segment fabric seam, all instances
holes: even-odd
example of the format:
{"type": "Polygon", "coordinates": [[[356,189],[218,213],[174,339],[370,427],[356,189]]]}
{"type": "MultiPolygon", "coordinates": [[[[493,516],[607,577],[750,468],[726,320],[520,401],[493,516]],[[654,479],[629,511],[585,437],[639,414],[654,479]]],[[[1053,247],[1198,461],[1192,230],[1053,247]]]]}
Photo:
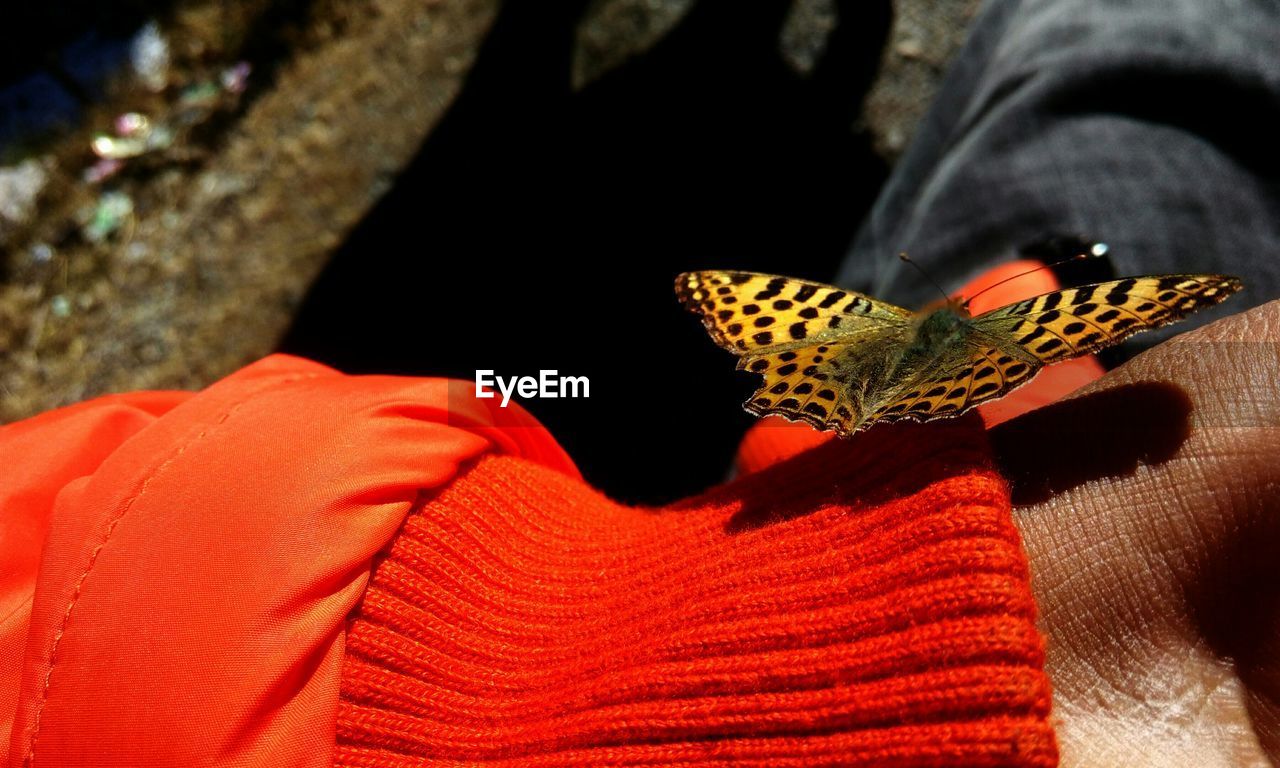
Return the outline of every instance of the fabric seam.
{"type": "Polygon", "coordinates": [[[42,723],[43,710],[46,705],[54,671],[58,665],[57,653],[62,639],[69,627],[72,616],[82,591],[83,585],[92,571],[101,552],[110,541],[118,524],[145,494],[152,481],[172,465],[187,449],[201,440],[212,431],[223,424],[242,407],[255,398],[273,389],[299,381],[318,378],[320,373],[293,376],[272,382],[255,390],[233,404],[219,417],[177,448],[164,462],[149,474],[135,493],[128,498],[108,524],[102,539],[93,550],[86,565],[80,573],[58,629],[55,633],[49,652],[49,668],[46,672],[32,725],[30,740],[22,763],[25,768],[30,768],[34,763],[37,743],[42,723]]]}

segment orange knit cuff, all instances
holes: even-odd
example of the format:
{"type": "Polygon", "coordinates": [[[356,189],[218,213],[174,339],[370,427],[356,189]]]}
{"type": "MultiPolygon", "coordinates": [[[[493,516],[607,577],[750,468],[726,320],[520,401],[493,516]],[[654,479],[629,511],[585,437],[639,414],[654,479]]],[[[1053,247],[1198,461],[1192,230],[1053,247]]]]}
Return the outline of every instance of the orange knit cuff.
{"type": "Polygon", "coordinates": [[[336,765],[373,767],[469,764],[539,766],[666,765],[1053,766],[1058,758],[1048,716],[1050,697],[1027,572],[1003,482],[990,466],[976,418],[929,425],[893,425],[857,441],[834,441],[689,500],[660,509],[627,507],[610,501],[581,482],[517,457],[486,456],[410,516],[387,554],[378,562],[360,612],[351,621],[342,676],[336,765]]]}

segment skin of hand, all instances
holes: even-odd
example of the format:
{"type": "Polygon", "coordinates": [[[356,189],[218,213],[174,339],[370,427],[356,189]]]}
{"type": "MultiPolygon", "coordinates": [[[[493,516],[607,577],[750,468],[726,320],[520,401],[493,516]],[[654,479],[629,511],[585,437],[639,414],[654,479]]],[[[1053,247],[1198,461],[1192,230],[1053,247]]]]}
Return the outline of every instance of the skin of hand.
{"type": "Polygon", "coordinates": [[[1280,304],[1279,300],[1182,335],[1144,353],[1065,400],[993,429],[993,446],[1012,487],[1017,524],[1024,539],[1047,646],[1047,669],[1054,687],[1054,715],[1064,767],[1270,766],[1280,762],[1280,304]]]}

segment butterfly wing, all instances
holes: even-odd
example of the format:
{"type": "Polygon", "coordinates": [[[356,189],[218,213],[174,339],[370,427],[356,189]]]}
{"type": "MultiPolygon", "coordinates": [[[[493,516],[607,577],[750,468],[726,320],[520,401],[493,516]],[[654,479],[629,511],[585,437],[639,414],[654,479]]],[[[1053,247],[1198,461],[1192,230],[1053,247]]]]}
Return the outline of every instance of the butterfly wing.
{"type": "Polygon", "coordinates": [[[1048,293],[966,320],[963,336],[904,364],[903,350],[915,335],[911,312],[857,293],[817,283],[749,272],[713,271],[682,274],[677,280],[676,291],[685,306],[699,314],[716,343],[740,356],[739,367],[763,374],[765,383],[746,404],[747,410],[760,416],[775,414],[848,435],[878,421],[927,420],[958,415],[1029,382],[1044,365],[1096,351],[1137,333],[1172,323],[1201,308],[1218,303],[1242,287],[1238,278],[1221,275],[1166,275],[1129,278],[1048,293]]]}
{"type": "Polygon", "coordinates": [[[1160,327],[1181,319],[1199,309],[1219,303],[1242,287],[1241,280],[1232,276],[1179,274],[1129,278],[1052,292],[997,309],[974,318],[973,325],[977,337],[1002,342],[999,346],[1015,356],[1020,352],[1046,364],[1090,353],[1115,344],[1136,333],[1160,327]]]}
{"type": "Polygon", "coordinates": [[[734,271],[706,271],[681,274],[676,281],[676,292],[683,305],[699,315],[715,343],[741,357],[737,367],[764,375],[764,384],[744,405],[747,410],[759,416],[774,414],[848,435],[866,412],[856,393],[860,367],[874,367],[890,345],[901,342],[910,329],[911,312],[859,293],[819,283],[764,274],[734,271]]]}
{"type": "Polygon", "coordinates": [[[966,339],[947,349],[940,358],[928,365],[899,371],[901,383],[869,409],[863,427],[878,421],[890,422],[902,420],[926,421],[934,419],[957,416],[985,402],[1002,397],[1018,387],[1029,382],[1044,364],[1030,355],[1004,349],[1003,345],[986,342],[983,338],[971,333],[966,339]]]}
{"type": "Polygon", "coordinates": [[[980,315],[969,323],[967,336],[932,365],[897,372],[903,383],[870,409],[867,422],[909,419],[920,421],[960,414],[987,401],[996,400],[1029,381],[1046,365],[1089,353],[1114,344],[1138,332],[1170,324],[1203,307],[1216,304],[1243,287],[1237,278],[1220,275],[1166,275],[1123,279],[1047,293],[980,315]]]}
{"type": "Polygon", "coordinates": [[[676,295],[688,309],[700,315],[711,337],[722,347],[741,356],[749,356],[768,350],[795,349],[830,341],[847,340],[861,335],[905,326],[912,315],[909,311],[855,292],[819,283],[758,273],[731,271],[701,271],[681,274],[676,281],[676,295]]]}
{"type": "Polygon", "coordinates": [[[876,344],[864,338],[859,342],[844,344],[822,344],[803,349],[759,353],[738,366],[763,374],[764,382],[744,405],[746,410],[758,416],[777,415],[791,420],[806,422],[819,429],[829,429],[843,435],[852,434],[864,419],[866,410],[857,384],[858,378],[848,370],[867,354],[866,344],[876,344]]]}

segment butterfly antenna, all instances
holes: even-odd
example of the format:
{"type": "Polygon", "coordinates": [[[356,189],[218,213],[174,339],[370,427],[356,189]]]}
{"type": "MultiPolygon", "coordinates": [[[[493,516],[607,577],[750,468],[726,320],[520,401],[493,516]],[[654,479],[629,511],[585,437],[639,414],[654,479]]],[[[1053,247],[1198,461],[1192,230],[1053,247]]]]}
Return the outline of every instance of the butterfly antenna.
{"type": "Polygon", "coordinates": [[[946,292],[932,277],[922,266],[910,258],[905,251],[898,254],[899,259],[915,268],[931,284],[939,291],[945,302],[950,302],[951,298],[946,292]]]}
{"type": "Polygon", "coordinates": [[[967,309],[971,301],[984,293],[998,286],[1024,276],[1072,262],[1104,255],[1108,249],[1107,245],[1103,243],[1096,243],[1087,251],[1047,264],[1036,267],[1000,280],[965,298],[961,305],[967,309]]]}

